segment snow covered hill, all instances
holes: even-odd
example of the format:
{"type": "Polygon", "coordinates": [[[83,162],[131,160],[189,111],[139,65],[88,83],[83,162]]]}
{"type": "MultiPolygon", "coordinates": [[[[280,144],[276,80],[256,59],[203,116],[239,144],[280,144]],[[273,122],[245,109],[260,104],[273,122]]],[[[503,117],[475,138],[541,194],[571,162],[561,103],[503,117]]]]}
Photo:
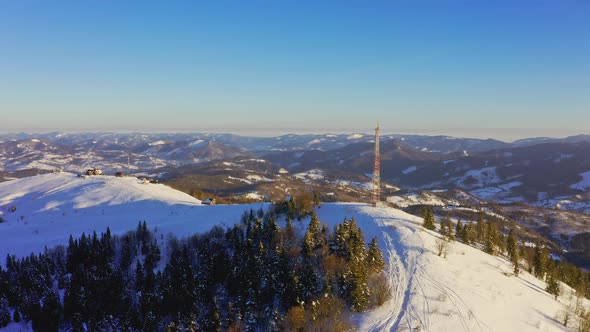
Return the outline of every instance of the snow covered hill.
{"type": "MultiPolygon", "coordinates": [[[[363,204],[337,204],[322,204],[317,211],[320,220],[331,227],[346,218],[354,217],[364,233],[366,239],[377,237],[388,263],[387,268],[392,287],[392,299],[375,311],[356,315],[354,319],[360,331],[568,331],[555,319],[563,307],[564,295],[557,301],[544,291],[545,283],[523,272],[519,277],[513,276],[509,262],[460,243],[451,243],[448,258],[437,257],[434,252],[437,233],[424,230],[421,226],[422,220],[399,210],[383,207],[374,208],[363,204]]],[[[182,236],[208,230],[214,225],[230,225],[236,222],[245,210],[264,205],[229,205],[205,206],[190,196],[162,185],[144,183],[134,178],[121,178],[102,176],[80,179],[70,173],[43,175],[0,183],[0,202],[2,218],[6,221],[0,224],[0,257],[5,257],[7,253],[23,256],[48,246],[67,243],[70,233],[77,237],[83,232],[104,231],[108,225],[115,235],[135,228],[140,220],[145,220],[151,229],[162,236],[171,233],[182,236]]]]}

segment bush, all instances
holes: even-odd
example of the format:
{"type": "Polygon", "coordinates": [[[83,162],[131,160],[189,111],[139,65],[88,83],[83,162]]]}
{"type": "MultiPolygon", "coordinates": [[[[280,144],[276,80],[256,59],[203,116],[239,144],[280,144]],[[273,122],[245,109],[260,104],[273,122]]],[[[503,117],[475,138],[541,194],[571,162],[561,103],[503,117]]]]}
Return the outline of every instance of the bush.
{"type": "Polygon", "coordinates": [[[391,298],[391,288],[389,283],[385,272],[381,272],[373,276],[369,279],[369,289],[371,289],[370,303],[370,307],[378,307],[382,305],[391,298]]]}

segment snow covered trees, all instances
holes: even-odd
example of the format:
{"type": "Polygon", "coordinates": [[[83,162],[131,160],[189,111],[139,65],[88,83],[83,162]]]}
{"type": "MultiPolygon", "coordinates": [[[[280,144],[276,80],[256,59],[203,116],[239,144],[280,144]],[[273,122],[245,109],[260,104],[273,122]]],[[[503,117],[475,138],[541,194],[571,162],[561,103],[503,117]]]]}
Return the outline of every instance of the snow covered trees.
{"type": "Polygon", "coordinates": [[[11,317],[9,309],[9,305],[8,301],[4,298],[0,298],[0,328],[6,327],[11,320],[11,317]]]}
{"type": "Polygon", "coordinates": [[[382,252],[379,248],[377,242],[377,238],[373,238],[369,245],[369,249],[367,253],[367,265],[369,270],[371,274],[379,273],[384,269],[385,265],[382,252]]]}
{"type": "Polygon", "coordinates": [[[285,229],[279,226],[278,216],[272,212],[251,211],[244,214],[241,223],[225,229],[217,226],[207,233],[184,239],[168,238],[164,252],[154,236],[145,223],[139,223],[137,229],[121,237],[112,237],[109,230],[102,234],[83,235],[79,238],[71,237],[67,247],[48,250],[44,254],[20,259],[8,256],[5,271],[0,265],[0,326],[11,321],[10,309],[15,310],[14,318],[31,322],[34,330],[125,330],[129,331],[184,330],[279,330],[285,326],[308,330],[329,329],[348,330],[347,318],[350,310],[359,311],[381,304],[387,299],[388,281],[380,277],[385,264],[376,238],[368,246],[355,220],[346,220],[331,233],[312,212],[305,234],[299,234],[291,219],[287,218],[285,229]],[[372,287],[378,292],[379,298],[374,300],[372,287]],[[57,295],[64,293],[63,302],[57,295]]]}

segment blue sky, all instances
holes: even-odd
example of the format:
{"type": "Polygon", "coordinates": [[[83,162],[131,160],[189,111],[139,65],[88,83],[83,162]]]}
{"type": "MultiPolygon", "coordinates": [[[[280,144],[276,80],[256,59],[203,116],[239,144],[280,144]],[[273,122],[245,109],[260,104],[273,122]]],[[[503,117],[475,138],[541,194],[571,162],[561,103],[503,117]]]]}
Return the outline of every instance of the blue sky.
{"type": "Polygon", "coordinates": [[[0,131],[199,131],[265,135],[289,133],[370,131],[379,119],[385,132],[439,134],[510,139],[531,136],[561,136],[590,132],[590,1],[474,1],[210,1],[0,1],[0,131]]]}

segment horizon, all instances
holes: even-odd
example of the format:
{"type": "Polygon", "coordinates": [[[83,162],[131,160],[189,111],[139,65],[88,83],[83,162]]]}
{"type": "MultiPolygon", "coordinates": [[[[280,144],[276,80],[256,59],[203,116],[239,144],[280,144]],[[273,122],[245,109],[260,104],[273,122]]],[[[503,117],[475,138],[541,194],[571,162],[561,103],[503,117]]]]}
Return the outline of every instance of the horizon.
{"type": "Polygon", "coordinates": [[[170,2],[165,5],[131,1],[123,3],[110,1],[88,4],[59,1],[48,3],[0,3],[0,31],[5,31],[5,48],[0,55],[0,109],[3,115],[0,132],[92,131],[129,132],[230,132],[272,136],[279,133],[370,132],[379,119],[387,132],[495,139],[509,141],[532,137],[561,137],[590,132],[590,93],[590,34],[589,3],[542,1],[475,3],[464,1],[445,3],[427,0],[419,3],[377,2],[370,5],[327,1],[321,3],[305,2],[273,4],[261,1],[246,3],[192,3],[170,2]]]}
{"type": "MultiPolygon", "coordinates": [[[[362,131],[347,131],[343,130],[330,132],[331,131],[299,132],[280,132],[266,135],[262,135],[259,131],[255,133],[251,132],[246,133],[223,131],[193,131],[189,130],[183,131],[133,131],[135,130],[127,131],[99,131],[67,131],[59,130],[37,131],[23,131],[5,132],[0,130],[0,136],[7,136],[24,135],[33,136],[37,135],[62,134],[70,135],[85,134],[91,135],[118,134],[122,135],[129,134],[164,135],[232,135],[251,138],[269,138],[287,136],[291,135],[298,136],[302,136],[315,135],[319,136],[326,135],[348,135],[361,134],[370,136],[374,134],[374,129],[370,131],[366,130],[362,131]]],[[[430,137],[447,137],[459,139],[470,139],[495,140],[507,143],[513,143],[520,140],[535,139],[565,139],[570,137],[585,136],[590,135],[585,133],[575,133],[571,135],[553,136],[524,136],[511,140],[502,139],[494,137],[483,136],[479,137],[475,136],[460,136],[448,134],[444,134],[411,132],[401,132],[387,131],[380,127],[380,136],[408,136],[412,135],[430,137]]]]}

